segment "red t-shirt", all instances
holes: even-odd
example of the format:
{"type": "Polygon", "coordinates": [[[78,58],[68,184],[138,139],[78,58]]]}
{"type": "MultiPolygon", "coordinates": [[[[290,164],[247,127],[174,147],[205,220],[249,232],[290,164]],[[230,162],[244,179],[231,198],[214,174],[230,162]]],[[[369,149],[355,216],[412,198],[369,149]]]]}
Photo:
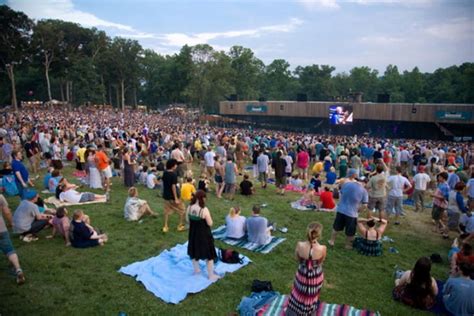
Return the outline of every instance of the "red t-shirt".
{"type": "Polygon", "coordinates": [[[309,156],[307,152],[306,151],[302,151],[297,154],[297,165],[298,167],[303,169],[308,167],[309,165],[309,156]]]}
{"type": "Polygon", "coordinates": [[[333,197],[333,195],[331,191],[323,191],[320,195],[320,199],[322,203],[321,208],[329,209],[333,209],[335,207],[335,203],[333,197]]]}

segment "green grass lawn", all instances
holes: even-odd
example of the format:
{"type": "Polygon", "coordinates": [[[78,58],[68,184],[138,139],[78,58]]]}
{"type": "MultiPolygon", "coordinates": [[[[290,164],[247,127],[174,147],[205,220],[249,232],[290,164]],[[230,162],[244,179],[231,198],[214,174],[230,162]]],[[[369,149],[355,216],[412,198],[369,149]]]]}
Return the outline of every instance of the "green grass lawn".
{"type": "MultiPolygon", "coordinates": [[[[122,266],[146,259],[187,240],[187,233],[176,232],[177,215],[171,216],[170,233],[161,233],[163,222],[162,216],[155,218],[145,218],[142,223],[128,223],[123,218],[123,207],[127,192],[120,179],[115,178],[113,184],[110,204],[95,204],[81,207],[90,216],[93,225],[105,231],[109,236],[109,241],[105,246],[88,249],[77,249],[65,247],[62,239],[48,240],[44,238],[51,231],[41,232],[39,241],[27,244],[11,236],[27,278],[27,283],[20,287],[16,285],[6,258],[0,260],[0,315],[55,314],[97,314],[116,315],[121,310],[128,314],[195,315],[225,315],[234,312],[242,297],[250,294],[252,279],[271,280],[275,290],[286,294],[290,292],[297,265],[293,254],[296,241],[305,239],[305,228],[310,221],[320,221],[324,226],[322,243],[327,244],[335,214],[296,211],[290,207],[289,202],[296,200],[298,195],[277,196],[272,185],[265,190],[258,188],[256,196],[249,198],[236,195],[236,201],[218,200],[213,193],[208,195],[208,205],[216,227],[224,223],[225,216],[232,205],[240,205],[244,216],[248,216],[254,203],[267,203],[268,207],[263,209],[262,214],[279,225],[288,227],[288,234],[276,233],[288,239],[268,254],[257,254],[241,249],[237,250],[247,256],[254,262],[234,273],[229,274],[200,293],[190,295],[178,305],[166,304],[149,292],[139,283],[132,278],[116,272],[122,266]]],[[[430,211],[416,215],[411,208],[406,208],[408,215],[399,226],[389,226],[385,233],[396,241],[392,244],[384,244],[384,256],[375,258],[365,257],[344,249],[343,235],[338,236],[336,247],[329,250],[324,265],[325,282],[321,294],[321,300],[332,303],[345,303],[357,307],[380,311],[384,315],[424,314],[392,300],[393,272],[396,265],[404,269],[411,269],[418,257],[438,252],[445,258],[451,242],[431,232],[430,211]],[[400,250],[398,254],[388,253],[390,245],[400,250]]],[[[162,214],[162,199],[156,196],[155,192],[139,186],[140,197],[148,200],[153,209],[162,214]]],[[[432,272],[437,279],[446,279],[448,267],[446,261],[442,264],[434,264],[432,272]]],[[[8,198],[13,213],[18,203],[18,198],[8,198]]],[[[225,244],[216,240],[216,246],[228,248],[225,244]]],[[[72,169],[65,169],[65,174],[70,176],[72,169]]],[[[77,208],[70,207],[70,213],[77,208]]]]}

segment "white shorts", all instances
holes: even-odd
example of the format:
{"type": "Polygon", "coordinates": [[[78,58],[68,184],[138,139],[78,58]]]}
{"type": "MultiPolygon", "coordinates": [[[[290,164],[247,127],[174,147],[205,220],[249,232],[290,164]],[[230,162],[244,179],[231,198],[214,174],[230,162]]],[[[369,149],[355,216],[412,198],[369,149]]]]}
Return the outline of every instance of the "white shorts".
{"type": "Polygon", "coordinates": [[[101,173],[104,177],[108,179],[111,178],[112,178],[112,173],[110,165],[105,168],[105,169],[101,171],[101,173]]]}

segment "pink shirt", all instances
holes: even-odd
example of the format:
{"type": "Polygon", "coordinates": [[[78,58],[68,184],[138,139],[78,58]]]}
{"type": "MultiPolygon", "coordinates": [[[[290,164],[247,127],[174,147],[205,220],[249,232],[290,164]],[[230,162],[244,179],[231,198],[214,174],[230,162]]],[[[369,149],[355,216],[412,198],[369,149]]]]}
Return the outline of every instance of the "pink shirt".
{"type": "Polygon", "coordinates": [[[53,226],[56,230],[61,236],[65,236],[66,233],[68,233],[70,224],[70,221],[68,217],[67,216],[61,217],[63,218],[54,217],[52,221],[53,226]]]}
{"type": "Polygon", "coordinates": [[[309,156],[307,152],[306,151],[302,151],[297,154],[297,167],[299,168],[303,168],[303,169],[308,167],[309,165],[309,156]]]}

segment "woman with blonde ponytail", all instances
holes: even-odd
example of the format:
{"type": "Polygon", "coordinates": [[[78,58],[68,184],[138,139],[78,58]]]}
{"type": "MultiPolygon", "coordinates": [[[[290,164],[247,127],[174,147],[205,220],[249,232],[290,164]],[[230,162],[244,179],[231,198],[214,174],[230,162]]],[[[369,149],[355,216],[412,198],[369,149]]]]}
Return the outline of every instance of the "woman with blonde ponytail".
{"type": "Polygon", "coordinates": [[[285,311],[286,315],[311,315],[315,314],[319,305],[319,298],[324,279],[322,267],[323,262],[326,256],[326,246],[319,244],[318,240],[321,238],[323,226],[317,222],[313,222],[308,225],[306,235],[306,241],[301,241],[297,243],[295,252],[299,265],[296,274],[288,305],[285,311]]]}
{"type": "Polygon", "coordinates": [[[245,236],[246,232],[246,230],[245,232],[246,227],[245,223],[246,219],[244,216],[240,215],[240,208],[237,206],[231,208],[228,215],[226,217],[226,237],[228,238],[239,239],[245,236]]]}

